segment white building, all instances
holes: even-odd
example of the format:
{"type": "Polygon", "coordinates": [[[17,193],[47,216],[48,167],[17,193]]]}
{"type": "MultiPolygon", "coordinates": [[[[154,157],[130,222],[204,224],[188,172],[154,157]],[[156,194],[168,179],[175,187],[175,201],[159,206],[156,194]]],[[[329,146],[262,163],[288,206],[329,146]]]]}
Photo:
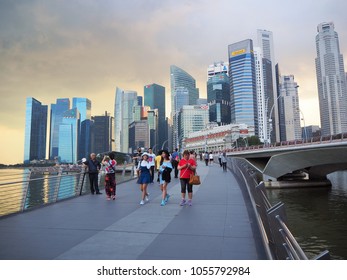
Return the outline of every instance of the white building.
{"type": "Polygon", "coordinates": [[[268,142],[269,133],[268,132],[268,125],[267,108],[268,102],[265,102],[264,82],[263,73],[263,56],[261,48],[255,46],[254,51],[255,63],[256,79],[257,97],[258,119],[258,136],[261,142],[268,142]]]}
{"type": "Polygon", "coordinates": [[[289,141],[299,139],[301,139],[300,113],[298,93],[298,86],[294,79],[293,74],[288,76],[281,76],[280,83],[280,103],[281,101],[280,110],[280,122],[281,138],[285,141],[289,141]]]}
{"type": "Polygon", "coordinates": [[[334,30],[334,25],[331,21],[330,23],[320,23],[317,28],[316,42],[317,58],[315,59],[316,65],[316,72],[318,88],[320,110],[320,114],[322,135],[331,135],[341,133],[347,131],[347,93],[346,76],[344,66],[343,56],[340,52],[338,34],[334,30]]]}
{"type": "MultiPolygon", "coordinates": [[[[269,97],[268,102],[270,108],[274,103],[274,115],[269,117],[274,119],[274,123],[273,121],[275,135],[274,139],[276,142],[280,142],[279,119],[277,97],[276,69],[275,68],[276,64],[274,52],[273,39],[273,35],[271,31],[263,30],[257,30],[258,38],[258,45],[261,49],[263,58],[264,58],[271,62],[271,69],[272,85],[271,83],[272,91],[272,96],[267,96],[269,97]]],[[[270,79],[268,79],[267,83],[270,83],[270,79]]]]}
{"type": "Polygon", "coordinates": [[[134,111],[133,107],[137,105],[137,91],[125,91],[117,87],[115,95],[115,109],[114,114],[115,130],[115,147],[116,151],[120,152],[129,153],[129,126],[134,120],[134,111]]]}
{"type": "Polygon", "coordinates": [[[195,132],[191,132],[188,137],[184,139],[184,149],[195,150],[197,153],[205,151],[215,151],[223,151],[228,150],[233,148],[233,144],[237,139],[242,138],[246,138],[255,135],[255,131],[254,126],[248,126],[245,124],[227,124],[229,125],[219,126],[206,127],[203,130],[195,132]]]}

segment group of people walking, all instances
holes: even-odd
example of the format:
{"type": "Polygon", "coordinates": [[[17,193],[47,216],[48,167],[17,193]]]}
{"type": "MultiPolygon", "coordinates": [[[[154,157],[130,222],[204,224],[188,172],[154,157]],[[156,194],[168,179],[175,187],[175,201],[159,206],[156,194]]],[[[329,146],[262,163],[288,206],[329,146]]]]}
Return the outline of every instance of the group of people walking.
{"type": "MultiPolygon", "coordinates": [[[[177,178],[179,174],[181,189],[181,199],[180,206],[188,205],[192,207],[193,187],[189,182],[190,176],[196,172],[197,165],[194,152],[184,151],[181,159],[177,149],[171,154],[166,150],[162,150],[156,156],[150,147],[147,151],[142,153],[140,148],[134,157],[136,169],[138,177],[137,183],[140,185],[141,196],[140,205],[143,205],[149,201],[148,184],[154,183],[155,171],[157,171],[158,175],[157,182],[158,180],[162,192],[160,205],[164,206],[168,203],[170,196],[168,192],[168,185],[171,181],[171,173],[174,169],[174,177],[177,178]]],[[[101,163],[97,161],[96,156],[93,152],[88,160],[84,159],[82,161],[85,167],[88,168],[91,194],[103,194],[99,191],[98,180],[98,173],[100,172],[102,164],[105,168],[105,184],[106,200],[116,200],[116,183],[115,170],[116,162],[114,153],[106,154],[101,162],[101,163]]]]}

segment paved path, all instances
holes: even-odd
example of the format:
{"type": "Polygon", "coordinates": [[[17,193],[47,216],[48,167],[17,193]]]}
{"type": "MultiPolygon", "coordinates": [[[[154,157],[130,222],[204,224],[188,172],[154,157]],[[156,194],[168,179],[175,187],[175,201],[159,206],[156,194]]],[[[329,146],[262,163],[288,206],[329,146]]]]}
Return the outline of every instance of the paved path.
{"type": "Polygon", "coordinates": [[[161,193],[157,183],[149,185],[151,201],[143,206],[139,206],[140,194],[138,186],[134,180],[117,186],[117,200],[107,202],[104,195],[87,195],[67,200],[34,210],[0,219],[0,259],[163,259],[194,259],[198,260],[211,259],[266,259],[265,254],[261,244],[256,222],[247,193],[241,190],[231,171],[225,172],[216,164],[206,167],[203,162],[199,162],[198,172],[203,184],[194,187],[193,206],[180,206],[180,187],[178,179],[173,179],[169,186],[170,200],[166,206],[160,206],[161,193]]]}

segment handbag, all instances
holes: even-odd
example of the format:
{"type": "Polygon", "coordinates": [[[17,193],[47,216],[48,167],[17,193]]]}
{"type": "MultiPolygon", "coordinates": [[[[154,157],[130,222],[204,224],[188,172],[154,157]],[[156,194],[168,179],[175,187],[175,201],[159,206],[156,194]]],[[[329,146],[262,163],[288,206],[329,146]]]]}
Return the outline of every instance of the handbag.
{"type": "Polygon", "coordinates": [[[191,174],[190,177],[189,184],[192,185],[199,185],[201,184],[200,180],[200,176],[196,174],[191,174]]]}

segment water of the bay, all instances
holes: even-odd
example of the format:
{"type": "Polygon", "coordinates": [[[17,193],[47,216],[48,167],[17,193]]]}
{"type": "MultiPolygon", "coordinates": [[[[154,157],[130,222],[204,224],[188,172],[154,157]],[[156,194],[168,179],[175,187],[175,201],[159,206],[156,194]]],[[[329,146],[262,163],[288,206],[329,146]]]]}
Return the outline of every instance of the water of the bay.
{"type": "Polygon", "coordinates": [[[332,183],[332,188],[327,188],[323,187],[317,188],[274,189],[267,191],[269,199],[272,204],[282,201],[285,205],[288,221],[289,228],[309,258],[312,258],[325,250],[329,250],[332,259],[347,259],[347,171],[339,171],[327,176],[332,183]]]}

